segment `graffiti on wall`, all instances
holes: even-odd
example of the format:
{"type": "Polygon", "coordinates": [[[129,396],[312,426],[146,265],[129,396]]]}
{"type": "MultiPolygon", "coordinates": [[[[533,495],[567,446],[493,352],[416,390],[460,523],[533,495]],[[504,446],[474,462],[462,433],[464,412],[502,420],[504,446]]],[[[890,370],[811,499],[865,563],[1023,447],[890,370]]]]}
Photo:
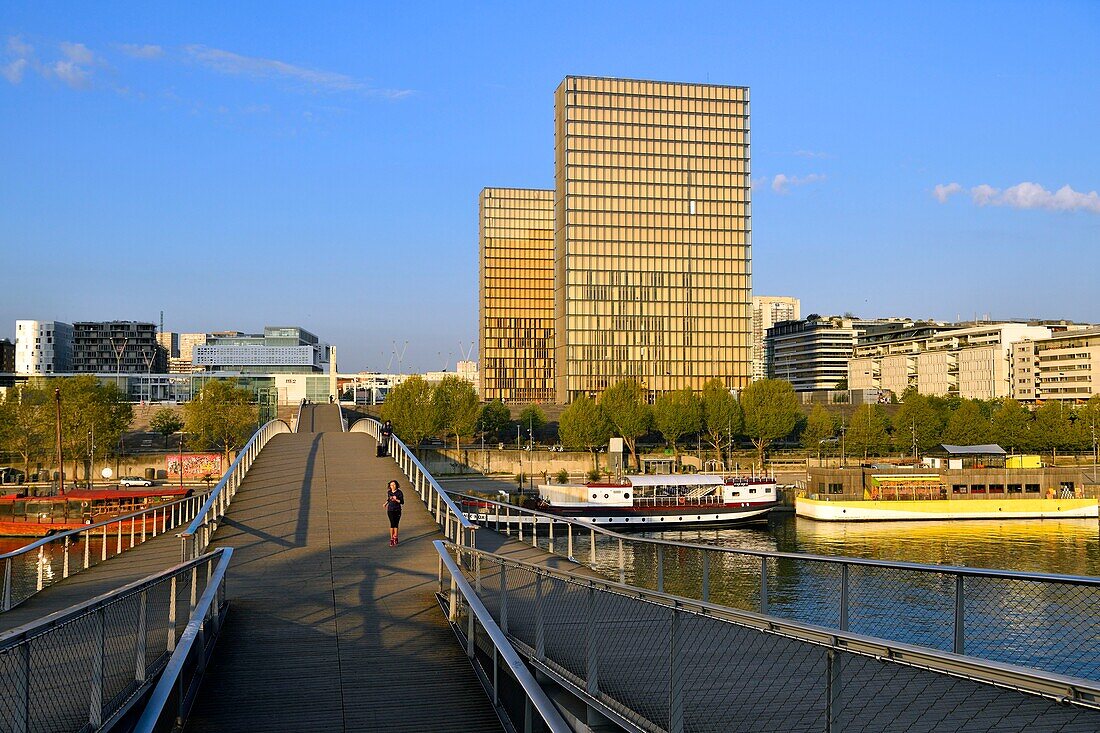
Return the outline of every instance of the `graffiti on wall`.
{"type": "MultiPolygon", "coordinates": [[[[184,453],[182,457],[183,465],[183,479],[200,479],[209,475],[220,479],[223,472],[223,456],[218,453],[184,453]]],[[[165,462],[166,472],[169,478],[180,476],[180,454],[166,456],[165,462]]]]}

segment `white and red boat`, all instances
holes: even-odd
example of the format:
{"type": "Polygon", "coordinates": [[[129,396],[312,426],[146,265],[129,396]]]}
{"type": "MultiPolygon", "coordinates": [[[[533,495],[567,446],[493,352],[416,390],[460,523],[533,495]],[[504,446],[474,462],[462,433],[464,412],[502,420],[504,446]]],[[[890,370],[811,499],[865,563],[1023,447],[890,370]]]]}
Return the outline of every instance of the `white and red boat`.
{"type": "Polygon", "coordinates": [[[687,527],[726,527],[767,521],[767,515],[778,503],[774,477],[734,477],[704,474],[650,475],[627,476],[617,482],[576,484],[547,484],[539,486],[540,510],[618,530],[657,531],[687,527]]]}

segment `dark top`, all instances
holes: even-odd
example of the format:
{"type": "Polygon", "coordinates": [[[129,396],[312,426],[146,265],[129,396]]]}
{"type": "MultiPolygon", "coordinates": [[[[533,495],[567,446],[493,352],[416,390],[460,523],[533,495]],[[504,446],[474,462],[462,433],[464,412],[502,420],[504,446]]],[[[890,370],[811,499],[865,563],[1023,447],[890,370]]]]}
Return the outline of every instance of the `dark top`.
{"type": "Polygon", "coordinates": [[[386,511],[391,512],[400,512],[404,503],[404,499],[402,491],[400,489],[392,490],[387,489],[386,511]]]}
{"type": "Polygon", "coordinates": [[[387,423],[382,427],[381,432],[382,436],[387,438],[391,436],[393,431],[392,426],[387,423]]]}

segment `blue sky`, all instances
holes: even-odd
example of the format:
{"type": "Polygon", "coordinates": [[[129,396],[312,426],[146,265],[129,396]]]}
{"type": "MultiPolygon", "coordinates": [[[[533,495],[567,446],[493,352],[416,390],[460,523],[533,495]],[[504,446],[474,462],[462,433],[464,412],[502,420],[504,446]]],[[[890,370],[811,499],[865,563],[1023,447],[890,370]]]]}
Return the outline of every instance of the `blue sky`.
{"type": "Polygon", "coordinates": [[[477,193],[484,186],[553,187],[552,91],[567,73],[749,85],[752,97],[754,290],[802,297],[804,312],[927,317],[1039,317],[1099,321],[1100,167],[1100,3],[666,3],[84,3],[9,2],[0,7],[0,336],[13,337],[15,319],[157,319],[163,309],[168,330],[261,329],[264,324],[300,324],[339,346],[341,370],[387,368],[393,343],[409,341],[405,367],[436,370],[476,342],[477,193]]]}

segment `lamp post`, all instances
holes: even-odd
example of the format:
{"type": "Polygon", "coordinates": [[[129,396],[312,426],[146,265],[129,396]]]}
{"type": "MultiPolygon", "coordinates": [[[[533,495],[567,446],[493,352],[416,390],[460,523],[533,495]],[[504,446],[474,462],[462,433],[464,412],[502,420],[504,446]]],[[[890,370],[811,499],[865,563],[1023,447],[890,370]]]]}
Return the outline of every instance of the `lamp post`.
{"type": "Polygon", "coordinates": [[[116,355],[116,386],[121,392],[121,381],[120,377],[121,367],[121,360],[128,342],[128,338],[121,336],[121,346],[116,345],[116,341],[119,337],[112,336],[111,339],[112,346],[116,355]]]}
{"type": "Polygon", "coordinates": [[[61,393],[60,388],[55,388],[56,418],[56,447],[58,467],[59,493],[64,495],[64,470],[62,440],[61,403],[61,393]]]}
{"type": "Polygon", "coordinates": [[[847,429],[842,418],[840,428],[839,426],[841,451],[842,457],[841,468],[846,467],[845,437],[847,429]]]}

